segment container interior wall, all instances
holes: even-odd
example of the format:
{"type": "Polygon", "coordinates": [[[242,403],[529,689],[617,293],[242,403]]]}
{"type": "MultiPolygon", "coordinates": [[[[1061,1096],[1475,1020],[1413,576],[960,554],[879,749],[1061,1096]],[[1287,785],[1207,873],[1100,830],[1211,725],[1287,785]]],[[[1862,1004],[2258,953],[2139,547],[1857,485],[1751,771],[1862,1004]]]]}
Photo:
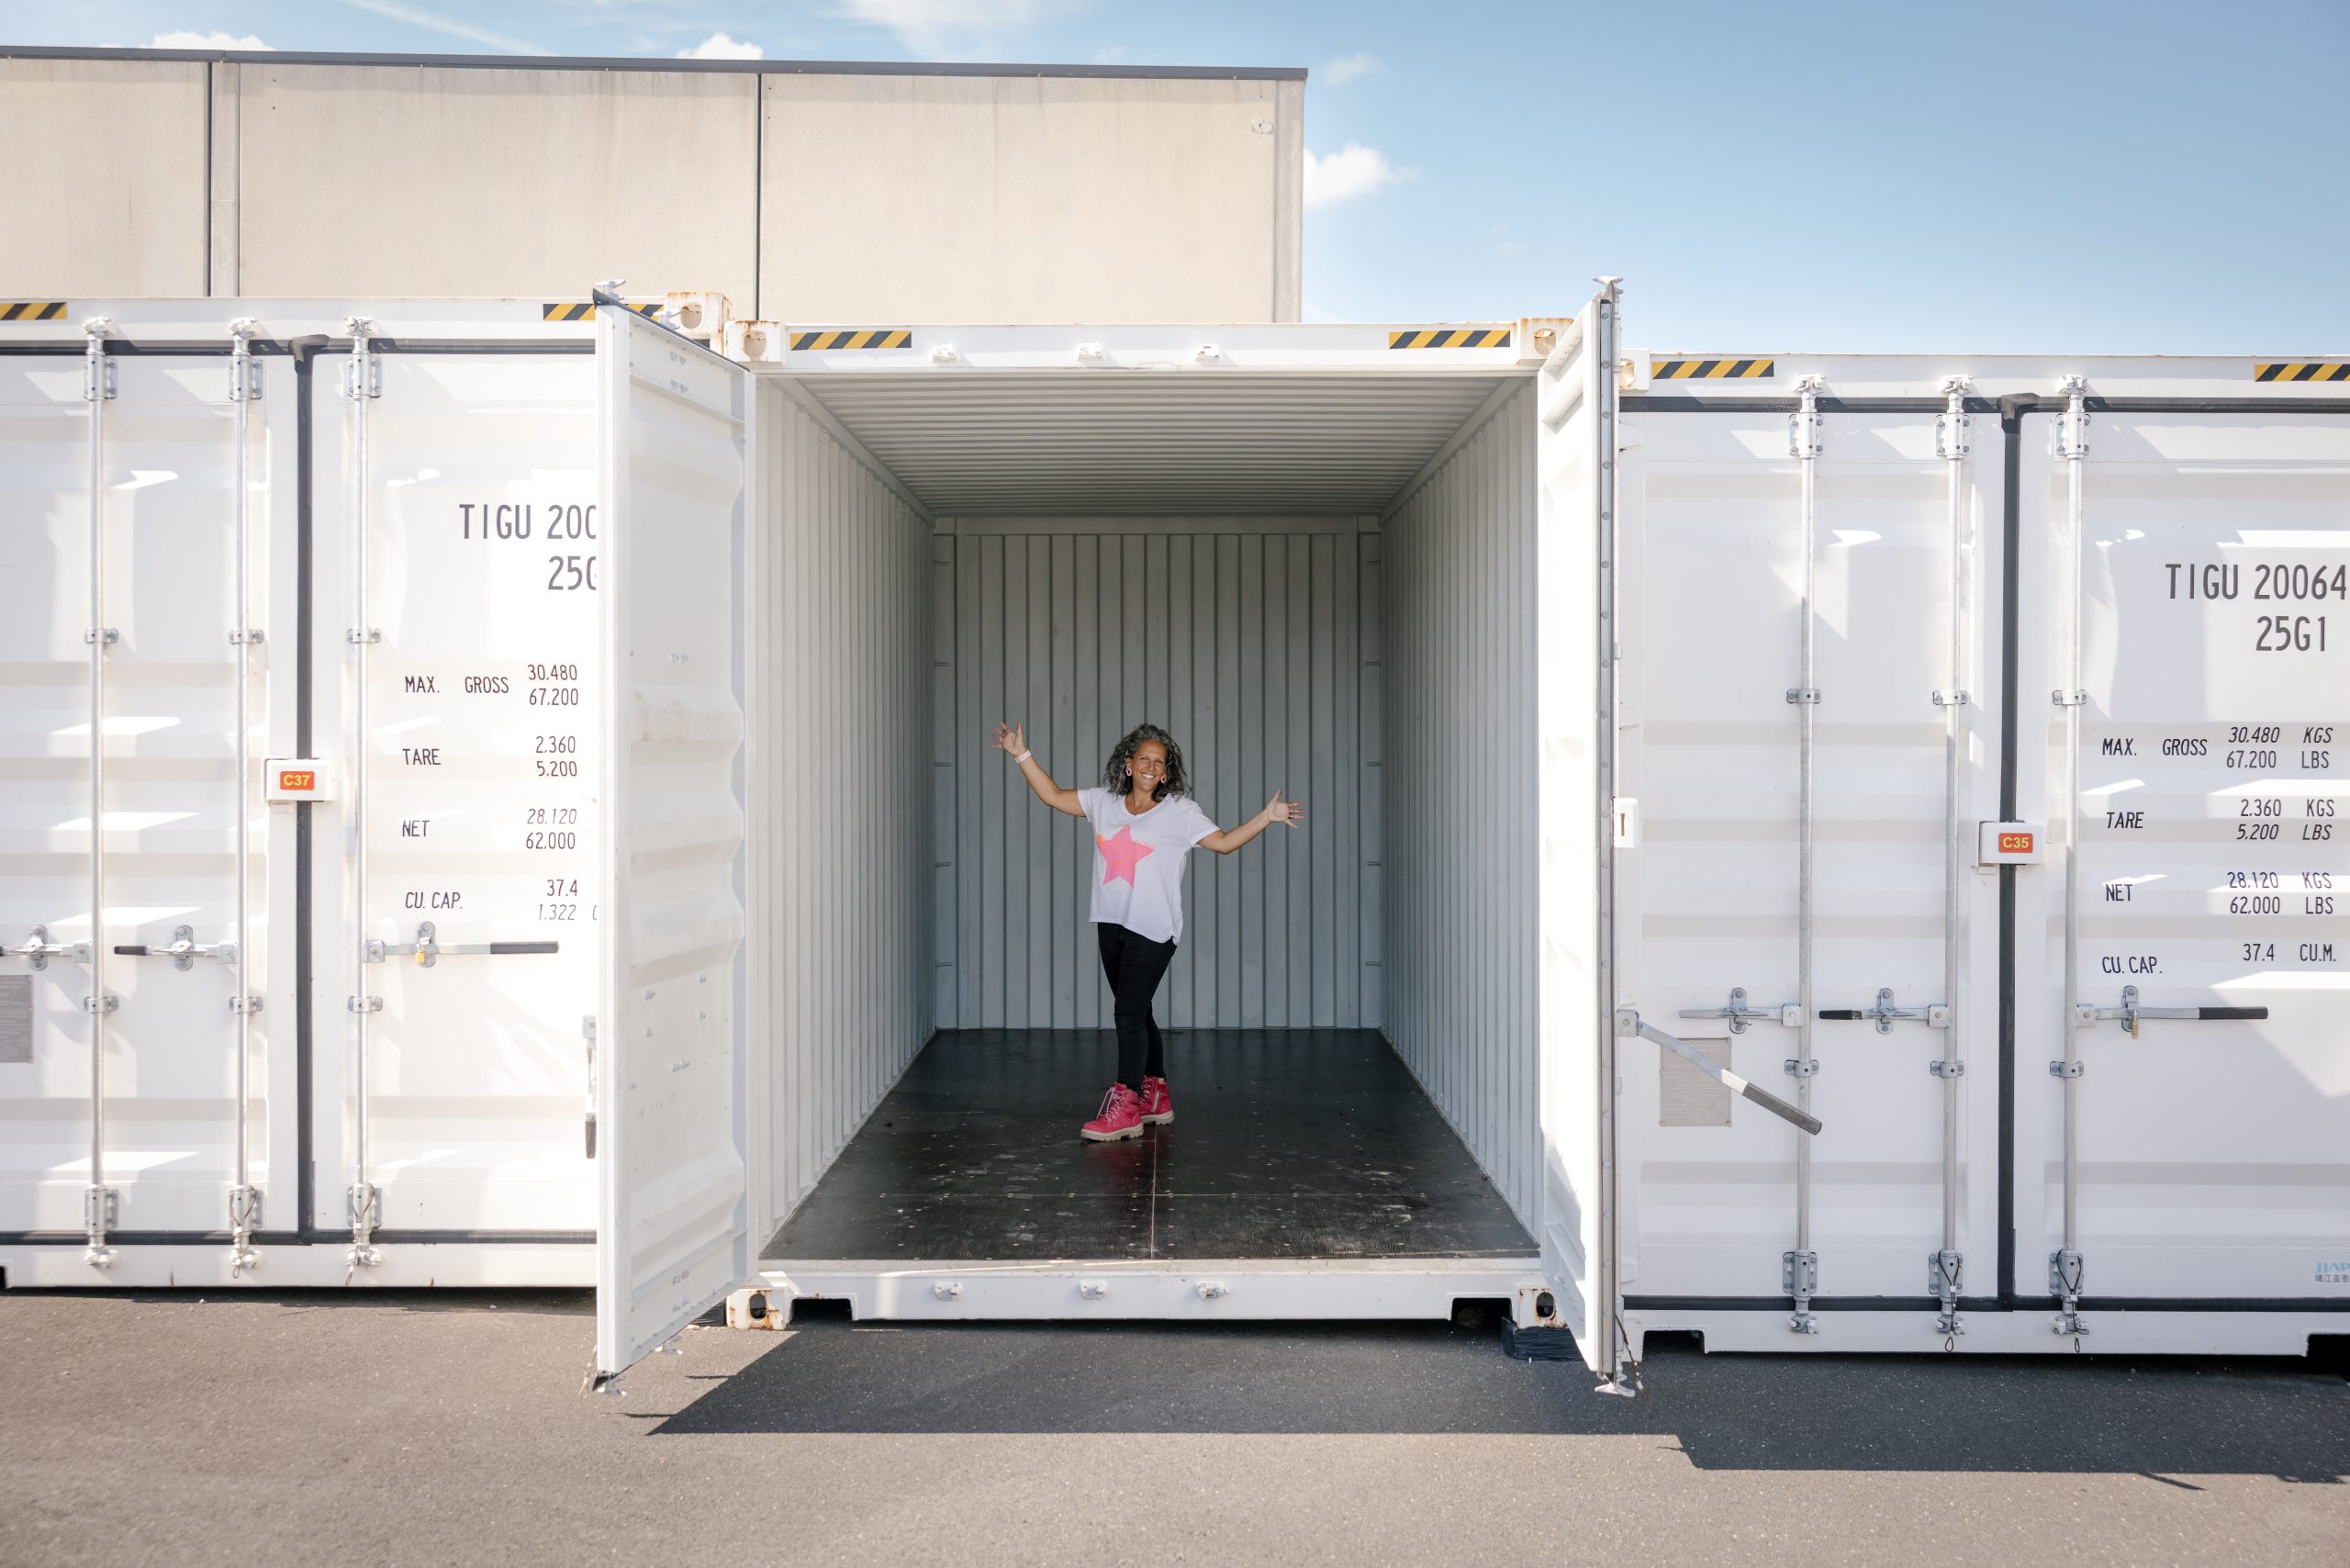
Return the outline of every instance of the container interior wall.
{"type": "Polygon", "coordinates": [[[1389,1039],[1529,1231],[1538,1227],[1540,1184],[1537,1084],[1535,887],[1530,802],[1535,756],[1535,538],[1538,512],[1532,384],[1504,397],[1422,487],[1388,518],[1381,539],[1382,640],[1365,658],[1383,699],[1382,811],[1384,832],[1379,865],[1386,954],[1383,1024],[1389,1039]]]}
{"type": "Polygon", "coordinates": [[[998,720],[1025,723],[1027,742],[1058,781],[1071,788],[1102,783],[1105,760],[1122,734],[1146,720],[1168,729],[1184,753],[1194,795],[1219,826],[1242,823],[1278,789],[1309,805],[1304,828],[1273,830],[1242,855],[1194,854],[1187,866],[1186,926],[1160,1002],[1171,1027],[1358,1027],[1382,1023],[1379,537],[1367,517],[990,518],[942,521],[934,538],[934,830],[943,847],[934,880],[936,1017],[943,1027],[1107,1027],[1111,1014],[1089,919],[1086,826],[1039,803],[987,739],[998,720]]]}
{"type": "Polygon", "coordinates": [[[753,890],[752,1038],[765,1078],[764,1194],[768,1213],[779,1217],[800,1201],[928,1038],[932,1029],[929,890],[931,883],[929,697],[930,524],[869,462],[778,384],[760,386],[753,737],[754,850],[764,887],[753,890]]]}

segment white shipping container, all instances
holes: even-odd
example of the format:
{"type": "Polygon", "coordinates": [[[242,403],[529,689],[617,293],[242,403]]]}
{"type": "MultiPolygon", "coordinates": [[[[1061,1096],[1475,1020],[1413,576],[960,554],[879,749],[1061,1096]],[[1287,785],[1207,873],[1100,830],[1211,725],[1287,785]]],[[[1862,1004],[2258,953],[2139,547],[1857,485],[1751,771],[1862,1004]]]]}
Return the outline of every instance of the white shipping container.
{"type": "Polygon", "coordinates": [[[263,305],[243,400],[217,306],[72,305],[110,331],[0,324],[7,711],[0,969],[0,1263],[10,1283],[598,1283],[599,1368],[609,1378],[722,1298],[746,1323],[820,1294],[890,1317],[1395,1317],[1497,1297],[1625,1386],[1650,1332],[1696,1331],[1709,1349],[2300,1351],[2350,1307],[2350,1073],[2335,731],[2350,720],[2350,385],[2246,361],[1654,355],[1619,349],[1612,293],[1571,322],[1528,319],[1454,341],[1407,327],[910,329],[901,349],[798,328],[779,364],[741,366],[629,312],[550,324],[534,306],[263,305]],[[1523,1252],[1063,1258],[779,1251],[782,1235],[935,1030],[1098,1025],[1074,868],[978,747],[987,721],[1021,715],[1064,769],[1147,715],[1201,736],[1203,798],[1226,812],[1295,778],[1317,812],[1297,842],[1200,869],[1169,1015],[1189,1030],[1378,1029],[1523,1226],[1523,1252]],[[315,803],[264,804],[274,758],[315,765],[315,803]],[[235,1246],[230,1191],[262,1215],[235,1246]]]}

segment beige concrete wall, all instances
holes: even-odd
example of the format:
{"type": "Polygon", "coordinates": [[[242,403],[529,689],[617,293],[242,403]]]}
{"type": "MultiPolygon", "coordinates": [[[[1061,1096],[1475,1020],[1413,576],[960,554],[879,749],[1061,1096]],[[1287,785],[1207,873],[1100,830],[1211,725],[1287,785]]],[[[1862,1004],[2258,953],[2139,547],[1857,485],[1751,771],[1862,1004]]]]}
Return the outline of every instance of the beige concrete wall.
{"type": "Polygon", "coordinates": [[[237,277],[241,293],[258,297],[382,296],[583,298],[597,280],[623,276],[633,289],[715,287],[747,304],[755,283],[756,77],[735,74],[243,64],[239,69],[237,277]]]}
{"type": "Polygon", "coordinates": [[[0,298],[166,296],[200,297],[206,293],[207,68],[201,62],[0,59],[0,161],[6,190],[0,196],[0,298]]]}
{"type": "Polygon", "coordinates": [[[1303,82],[1266,78],[923,74],[458,66],[239,58],[123,59],[0,59],[0,135],[14,187],[0,206],[0,297],[163,296],[582,298],[594,281],[624,276],[632,294],[715,286],[747,312],[800,321],[1294,320],[1299,314],[1303,82]]]}
{"type": "Polygon", "coordinates": [[[761,309],[771,318],[809,322],[1262,321],[1279,319],[1281,96],[1275,81],[773,75],[766,77],[761,309]]]}

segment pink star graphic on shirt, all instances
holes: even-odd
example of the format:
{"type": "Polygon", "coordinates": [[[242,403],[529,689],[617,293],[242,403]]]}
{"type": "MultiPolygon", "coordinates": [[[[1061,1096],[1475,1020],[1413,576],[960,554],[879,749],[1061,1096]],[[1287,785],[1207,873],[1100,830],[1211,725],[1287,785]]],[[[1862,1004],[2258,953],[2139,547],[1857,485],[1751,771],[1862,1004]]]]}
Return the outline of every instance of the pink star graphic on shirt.
{"type": "Polygon", "coordinates": [[[1141,861],[1154,853],[1152,847],[1133,839],[1130,826],[1122,826],[1116,834],[1107,837],[1097,834],[1097,846],[1104,861],[1103,884],[1123,879],[1131,886],[1136,884],[1136,870],[1141,861]]]}

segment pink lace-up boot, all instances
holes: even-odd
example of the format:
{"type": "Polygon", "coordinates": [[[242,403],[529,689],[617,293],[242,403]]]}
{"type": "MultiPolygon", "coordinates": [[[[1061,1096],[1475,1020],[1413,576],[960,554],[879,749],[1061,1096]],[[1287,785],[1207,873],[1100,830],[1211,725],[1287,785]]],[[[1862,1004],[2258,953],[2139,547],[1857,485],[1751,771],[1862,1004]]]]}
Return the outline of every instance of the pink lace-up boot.
{"type": "Polygon", "coordinates": [[[1115,1141],[1141,1137],[1143,1129],[1142,1101],[1131,1088],[1121,1082],[1113,1085],[1105,1095],[1097,1116],[1081,1126],[1081,1137],[1088,1141],[1115,1141]]]}
{"type": "Polygon", "coordinates": [[[1164,1126],[1171,1124],[1174,1118],[1170,1093],[1165,1078],[1153,1076],[1145,1078],[1140,1105],[1140,1119],[1145,1124],[1164,1126]]]}

